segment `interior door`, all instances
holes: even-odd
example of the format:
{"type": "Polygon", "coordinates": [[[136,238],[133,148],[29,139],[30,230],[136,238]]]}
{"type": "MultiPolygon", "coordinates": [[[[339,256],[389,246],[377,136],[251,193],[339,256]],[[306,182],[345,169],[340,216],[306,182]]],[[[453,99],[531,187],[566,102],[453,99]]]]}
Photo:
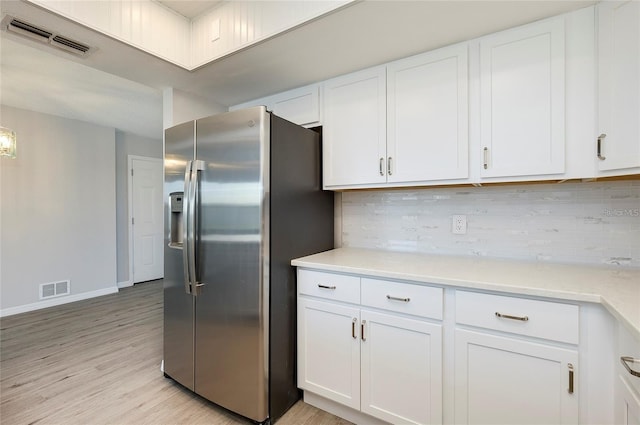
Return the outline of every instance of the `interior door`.
{"type": "Polygon", "coordinates": [[[161,159],[149,158],[133,158],[132,162],[132,218],[133,240],[133,282],[135,283],[162,278],[164,266],[163,259],[163,165],[161,159]]]}

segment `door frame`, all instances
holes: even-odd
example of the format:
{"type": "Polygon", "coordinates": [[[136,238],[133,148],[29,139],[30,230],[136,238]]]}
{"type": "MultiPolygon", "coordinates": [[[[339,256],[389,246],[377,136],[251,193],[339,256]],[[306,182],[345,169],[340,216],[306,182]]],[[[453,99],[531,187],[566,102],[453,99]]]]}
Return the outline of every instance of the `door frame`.
{"type": "Polygon", "coordinates": [[[128,243],[128,261],[129,265],[128,270],[128,280],[118,284],[118,288],[133,286],[134,282],[133,265],[134,260],[133,251],[133,226],[132,222],[133,214],[133,181],[132,177],[133,165],[133,161],[137,160],[153,162],[158,162],[162,164],[163,160],[162,158],[149,157],[134,155],[128,155],[127,176],[127,189],[128,195],[127,199],[128,205],[127,221],[128,243]]]}

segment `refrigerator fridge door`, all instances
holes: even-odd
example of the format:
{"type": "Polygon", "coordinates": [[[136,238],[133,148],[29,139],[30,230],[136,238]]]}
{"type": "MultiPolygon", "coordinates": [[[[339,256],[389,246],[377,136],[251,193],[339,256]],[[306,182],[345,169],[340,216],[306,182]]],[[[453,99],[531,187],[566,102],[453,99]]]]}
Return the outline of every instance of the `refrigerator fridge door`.
{"type": "Polygon", "coordinates": [[[191,390],[194,390],[194,353],[193,348],[195,299],[185,291],[184,264],[183,253],[184,229],[181,223],[186,215],[185,182],[185,168],[193,161],[195,132],[193,121],[165,130],[164,191],[165,208],[164,221],[165,236],[164,245],[164,373],[191,390]]]}
{"type": "Polygon", "coordinates": [[[263,106],[201,119],[196,121],[197,142],[195,158],[205,163],[198,184],[196,254],[197,272],[195,339],[195,391],[215,403],[260,423],[268,418],[268,307],[269,298],[268,263],[269,231],[268,211],[269,117],[263,106]]]}

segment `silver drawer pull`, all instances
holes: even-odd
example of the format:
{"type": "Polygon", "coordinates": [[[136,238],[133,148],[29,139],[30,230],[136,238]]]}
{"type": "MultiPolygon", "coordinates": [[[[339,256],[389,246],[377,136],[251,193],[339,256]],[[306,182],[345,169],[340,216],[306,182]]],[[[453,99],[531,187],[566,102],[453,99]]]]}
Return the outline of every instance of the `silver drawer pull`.
{"type": "Polygon", "coordinates": [[[325,289],[335,290],[336,288],[336,286],[329,286],[320,284],[316,285],[320,288],[325,289]]]}
{"type": "Polygon", "coordinates": [[[528,316],[517,316],[502,314],[498,312],[495,312],[495,316],[499,318],[509,319],[514,320],[522,321],[525,322],[529,320],[528,316]]]}
{"type": "Polygon", "coordinates": [[[632,375],[638,377],[640,377],[640,371],[632,370],[629,364],[632,363],[636,363],[640,364],[640,360],[630,356],[622,356],[620,359],[626,370],[632,375]]]}
{"type": "Polygon", "coordinates": [[[388,300],[392,300],[406,302],[410,302],[410,298],[406,297],[407,298],[395,297],[390,295],[386,295],[386,297],[388,300]]]}

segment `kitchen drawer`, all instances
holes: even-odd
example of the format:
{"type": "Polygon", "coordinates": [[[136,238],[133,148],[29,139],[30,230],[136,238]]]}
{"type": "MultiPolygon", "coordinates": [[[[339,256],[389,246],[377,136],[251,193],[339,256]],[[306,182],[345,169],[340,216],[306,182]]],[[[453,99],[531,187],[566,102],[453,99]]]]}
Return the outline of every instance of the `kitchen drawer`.
{"type": "Polygon", "coordinates": [[[362,278],[361,289],[362,305],[372,307],[408,314],[442,320],[443,316],[443,292],[442,288],[380,280],[367,278],[362,278]]]}
{"type": "Polygon", "coordinates": [[[302,294],[322,298],[358,304],[360,303],[360,277],[332,273],[322,272],[312,270],[298,269],[298,293],[302,294]]]}
{"type": "Polygon", "coordinates": [[[569,343],[578,345],[579,337],[579,306],[573,305],[513,297],[462,291],[457,290],[456,295],[456,323],[507,332],[528,336],[569,343]]]}

